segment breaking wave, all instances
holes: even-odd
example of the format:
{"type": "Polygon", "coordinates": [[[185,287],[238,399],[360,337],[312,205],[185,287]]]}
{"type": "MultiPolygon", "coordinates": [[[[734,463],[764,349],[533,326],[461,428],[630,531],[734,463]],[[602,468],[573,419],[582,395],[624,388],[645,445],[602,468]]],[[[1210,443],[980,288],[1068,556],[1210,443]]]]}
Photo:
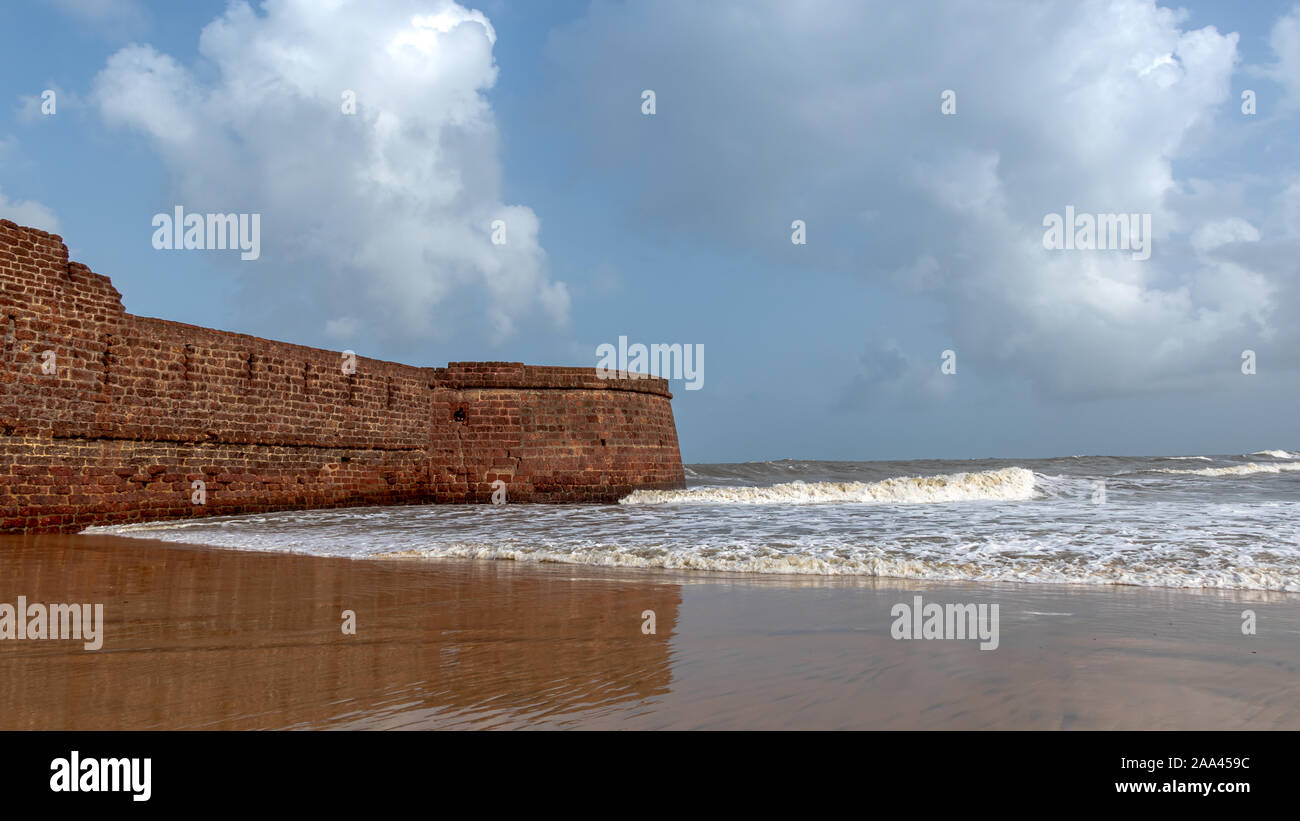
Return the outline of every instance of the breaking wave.
{"type": "Polygon", "coordinates": [[[1222,467],[1195,469],[1156,469],[1150,472],[1173,474],[1194,475],[1215,477],[1222,476],[1239,476],[1266,473],[1278,473],[1294,471],[1300,471],[1300,462],[1288,462],[1286,463],[1273,463],[1265,464],[1251,463],[1226,467],[1222,467]]]}
{"type": "Polygon", "coordinates": [[[680,504],[750,504],[889,503],[936,503],[987,500],[1015,501],[1032,499],[1035,494],[1035,473],[1022,467],[1009,467],[996,470],[917,477],[900,477],[871,482],[792,482],[763,487],[750,486],[693,488],[684,490],[637,490],[619,501],[625,505],[680,504]]]}
{"type": "Polygon", "coordinates": [[[926,459],[898,462],[796,461],[689,465],[687,491],[636,491],[617,505],[562,504],[424,505],[307,510],[209,517],[92,528],[92,532],[247,550],[362,559],[471,559],[714,572],[883,577],[928,580],[1124,585],[1300,593],[1300,453],[1264,451],[1251,455],[950,460],[926,459]]]}

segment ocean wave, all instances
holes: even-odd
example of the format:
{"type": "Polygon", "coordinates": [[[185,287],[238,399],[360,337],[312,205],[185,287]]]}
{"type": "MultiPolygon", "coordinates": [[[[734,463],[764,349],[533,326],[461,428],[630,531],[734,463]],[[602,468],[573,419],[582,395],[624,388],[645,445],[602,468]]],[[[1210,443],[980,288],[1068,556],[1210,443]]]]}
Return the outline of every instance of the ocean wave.
{"type": "Polygon", "coordinates": [[[1194,469],[1153,469],[1148,472],[1216,477],[1225,476],[1239,476],[1266,473],[1278,473],[1296,471],[1300,471],[1300,462],[1291,462],[1287,463],[1273,463],[1265,464],[1251,463],[1226,467],[1194,469]]]}
{"type": "Polygon", "coordinates": [[[1246,455],[1249,456],[1267,456],[1280,459],[1288,459],[1293,457],[1293,453],[1283,450],[1267,450],[1257,451],[1246,455]]]}
{"type": "MultiPolygon", "coordinates": [[[[346,558],[492,559],[521,562],[700,571],[838,576],[873,576],[923,580],[1096,584],[1300,592],[1300,502],[1262,486],[1286,480],[1276,474],[1300,468],[1300,461],[1207,468],[1211,477],[1259,470],[1264,480],[1226,479],[1148,473],[1142,478],[1103,476],[1090,464],[1084,474],[1032,472],[1021,466],[919,477],[926,469],[899,467],[900,478],[861,477],[863,482],[696,489],[694,505],[429,505],[290,511],[99,527],[95,532],[246,550],[346,558]],[[1032,498],[1033,502],[954,504],[902,504],[900,502],[1032,498]],[[755,494],[770,501],[790,496],[794,504],[754,503],[755,494]],[[1098,480],[1105,482],[1106,504],[1095,503],[1098,480]],[[739,494],[740,503],[720,502],[729,494],[739,494]],[[841,504],[808,504],[819,498],[841,504]]],[[[1133,460],[1150,469],[1152,460],[1133,460]]]]}
{"type": "Polygon", "coordinates": [[[1190,460],[1213,461],[1211,457],[1201,456],[1165,456],[1167,457],[1160,457],[1165,460],[1190,460]]]}
{"type": "Polygon", "coordinates": [[[791,482],[762,487],[751,486],[696,488],[684,490],[638,490],[620,500],[621,505],[641,505],[685,503],[694,504],[795,504],[846,503],[934,503],[987,500],[1028,500],[1035,496],[1035,473],[1025,468],[1009,467],[997,470],[918,477],[897,477],[874,482],[791,482]]]}

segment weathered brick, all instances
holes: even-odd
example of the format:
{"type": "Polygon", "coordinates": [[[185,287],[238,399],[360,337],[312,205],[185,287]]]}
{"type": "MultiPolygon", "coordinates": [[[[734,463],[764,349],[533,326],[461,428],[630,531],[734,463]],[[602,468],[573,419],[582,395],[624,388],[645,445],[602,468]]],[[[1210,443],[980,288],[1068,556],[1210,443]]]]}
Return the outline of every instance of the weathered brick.
{"type": "Polygon", "coordinates": [[[67,247],[56,236],[0,219],[0,358],[0,531],[78,530],[88,525],[270,510],[376,504],[489,502],[494,480],[506,481],[509,501],[610,503],[634,488],[681,488],[684,478],[666,381],[647,378],[600,379],[593,368],[538,367],[509,362],[451,363],[444,368],[415,367],[357,357],[355,374],[343,374],[341,353],[127,314],[110,280],[68,259],[67,247]],[[192,480],[206,482],[206,505],[191,504],[192,480]],[[56,351],[57,374],[44,374],[41,367],[43,350],[56,351]]]}

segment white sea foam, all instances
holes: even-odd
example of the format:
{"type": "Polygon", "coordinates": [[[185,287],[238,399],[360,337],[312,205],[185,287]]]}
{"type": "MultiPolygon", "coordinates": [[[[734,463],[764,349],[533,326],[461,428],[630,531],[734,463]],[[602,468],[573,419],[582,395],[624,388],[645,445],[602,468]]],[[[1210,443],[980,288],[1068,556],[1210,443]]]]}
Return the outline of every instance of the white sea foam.
{"type": "Polygon", "coordinates": [[[704,504],[807,504],[830,503],[927,503],[984,500],[1024,500],[1033,498],[1035,489],[1034,472],[1023,468],[1010,467],[998,470],[919,477],[897,477],[874,482],[792,482],[763,487],[720,487],[679,490],[638,490],[621,499],[619,504],[634,505],[681,503],[704,504]]]}
{"type": "Polygon", "coordinates": [[[1275,565],[1225,566],[1216,560],[1182,565],[1149,563],[1158,557],[1159,550],[1132,562],[1116,562],[1102,552],[1070,558],[1044,555],[1031,560],[1003,558],[998,550],[961,557],[907,557],[888,554],[878,548],[803,548],[795,552],[777,552],[763,546],[736,544],[724,549],[655,551],[633,550],[614,544],[593,544],[570,549],[529,545],[497,545],[460,543],[366,555],[367,559],[418,558],[451,558],[742,573],[879,577],[925,580],[1145,586],[1206,589],[1246,589],[1300,592],[1300,580],[1290,567],[1275,565]]]}
{"type": "Polygon", "coordinates": [[[1294,482],[1300,462],[1259,456],[1252,464],[1179,465],[1153,471],[1152,458],[1106,460],[1102,468],[1066,458],[1024,464],[952,462],[936,465],[939,475],[920,477],[921,466],[814,462],[694,467],[713,487],[636,494],[621,505],[424,505],[275,512],[95,528],[96,532],[251,550],[363,559],[402,556],[431,560],[465,558],[699,571],[1007,582],[1107,584],[1300,592],[1300,495],[1294,482]],[[789,482],[794,465],[807,482],[789,482]],[[1098,501],[1099,483],[1107,493],[1098,501]]]}
{"type": "Polygon", "coordinates": [[[1293,454],[1287,451],[1273,449],[1275,450],[1267,450],[1257,451],[1247,455],[1252,456],[1268,456],[1273,458],[1284,459],[1292,458],[1293,454]]]}
{"type": "Polygon", "coordinates": [[[1271,463],[1265,464],[1251,463],[1226,467],[1194,469],[1156,469],[1151,472],[1217,477],[1222,476],[1239,476],[1266,473],[1280,473],[1300,470],[1300,462],[1289,462],[1287,463],[1271,463]]]}
{"type": "Polygon", "coordinates": [[[1213,461],[1211,457],[1201,456],[1169,456],[1161,458],[1167,460],[1190,460],[1213,461]]]}

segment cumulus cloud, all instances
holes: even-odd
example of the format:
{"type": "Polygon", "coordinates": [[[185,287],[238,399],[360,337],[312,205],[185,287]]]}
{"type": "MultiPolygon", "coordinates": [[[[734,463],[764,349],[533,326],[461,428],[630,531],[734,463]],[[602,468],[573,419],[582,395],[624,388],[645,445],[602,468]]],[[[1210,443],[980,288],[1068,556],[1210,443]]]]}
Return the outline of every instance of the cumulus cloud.
{"type": "Polygon", "coordinates": [[[1283,104],[1290,109],[1300,107],[1300,5],[1276,21],[1270,32],[1269,42],[1276,61],[1270,66],[1264,69],[1262,73],[1280,83],[1287,95],[1283,104]]]}
{"type": "MultiPolygon", "coordinates": [[[[1273,365],[1300,366],[1300,335],[1292,328],[1295,225],[1265,219],[1283,179],[1239,212],[1240,200],[1203,196],[1224,181],[1195,181],[1176,172],[1185,160],[1212,163],[1214,139],[1239,60],[1236,33],[1187,26],[1188,15],[1145,0],[1065,0],[1040,4],[943,2],[921,15],[896,14],[891,3],[665,2],[650,7],[600,5],[552,37],[548,53],[567,81],[583,83],[584,130],[599,135],[592,161],[613,166],[633,156],[644,173],[627,208],[637,219],[711,249],[747,254],[756,246],[779,251],[792,214],[808,220],[810,242],[788,266],[809,265],[892,282],[932,300],[941,333],[978,372],[1028,381],[1045,395],[1073,398],[1203,388],[1237,377],[1240,350],[1273,340],[1273,365]],[[1083,214],[1151,214],[1154,253],[1144,262],[1123,251],[1053,251],[1043,249],[1043,218],[1071,206],[1083,214]],[[659,112],[650,126],[637,117],[627,89],[655,89],[659,112]],[[956,115],[941,115],[941,92],[956,91],[956,115]],[[1247,243],[1267,252],[1236,254],[1247,243]]],[[[908,358],[892,348],[873,346],[857,380],[901,385],[908,358]]],[[[1283,26],[1273,44],[1289,56],[1293,31],[1283,26]]],[[[936,367],[928,354],[914,359],[927,375],[936,367]]]]}
{"type": "Polygon", "coordinates": [[[17,201],[8,199],[0,189],[0,218],[11,220],[20,225],[35,228],[53,233],[59,233],[59,222],[53,211],[41,203],[29,200],[17,201]]]}
{"type": "Polygon", "coordinates": [[[114,53],[95,81],[94,98],[106,123],[135,129],[149,139],[167,171],[176,200],[191,212],[246,212],[262,214],[262,258],[253,269],[238,268],[258,302],[292,303],[316,318],[316,328],[333,337],[364,330],[391,341],[446,337],[453,332],[478,332],[498,342],[535,316],[560,326],[566,322],[570,299],[563,283],[550,280],[537,216],[529,207],[503,203],[497,128],[485,94],[496,82],[495,31],[485,15],[444,0],[384,3],[321,3],[310,0],[270,0],[258,10],[238,1],[204,28],[198,41],[202,64],[191,67],[147,45],[132,45],[114,53]],[[504,223],[504,243],[493,242],[493,222],[504,223]]]}
{"type": "Polygon", "coordinates": [[[1257,242],[1260,238],[1259,230],[1244,220],[1234,216],[1221,221],[1206,223],[1194,231],[1191,238],[1191,245],[1198,253],[1203,254],[1228,244],[1242,241],[1257,242]]]}

